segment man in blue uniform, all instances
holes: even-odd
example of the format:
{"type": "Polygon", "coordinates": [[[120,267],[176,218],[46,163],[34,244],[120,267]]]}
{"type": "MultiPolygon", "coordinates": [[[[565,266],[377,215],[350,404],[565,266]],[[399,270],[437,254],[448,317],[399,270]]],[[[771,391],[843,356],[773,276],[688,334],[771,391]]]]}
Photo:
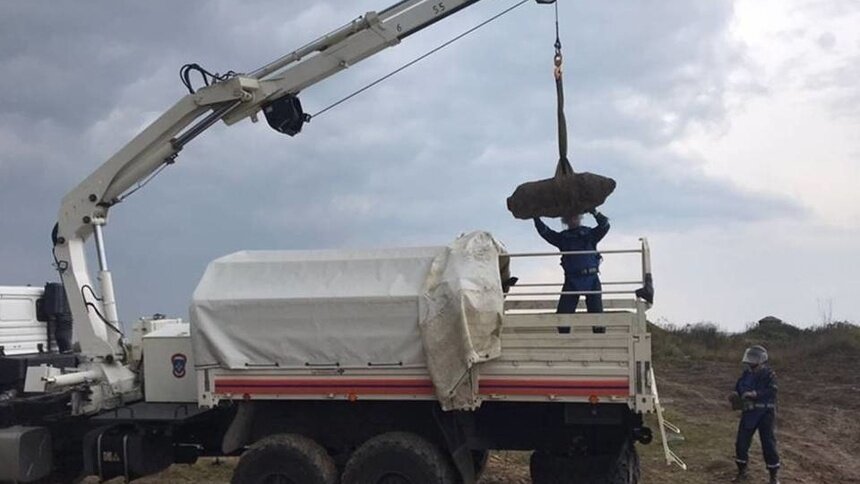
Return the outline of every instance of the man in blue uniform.
{"type": "MultiPolygon", "coordinates": [[[[560,233],[551,229],[539,218],[534,219],[535,226],[539,234],[549,243],[563,252],[574,251],[596,251],[598,243],[605,237],[610,227],[608,218],[594,209],[591,213],[597,222],[597,226],[593,228],[581,226],[582,215],[576,215],[563,218],[563,222],[568,228],[560,233]]],[[[561,262],[565,275],[563,292],[600,291],[599,267],[602,257],[598,254],[562,255],[561,262]]],[[[579,300],[579,295],[561,295],[557,309],[557,313],[575,313],[579,300]]],[[[602,299],[600,294],[586,294],[586,301],[587,310],[591,313],[598,313],[603,311],[602,299]]]]}
{"type": "Polygon", "coordinates": [[[770,475],[770,484],[779,484],[778,473],[780,462],[775,434],[775,427],[777,388],[775,372],[767,365],[768,357],[767,350],[761,346],[753,346],[746,349],[742,361],[747,366],[736,385],[735,390],[741,401],[742,415],[739,425],[736,443],[736,461],[739,472],[733,482],[741,482],[747,480],[748,453],[753,435],[758,431],[766,465],[770,475]]]}

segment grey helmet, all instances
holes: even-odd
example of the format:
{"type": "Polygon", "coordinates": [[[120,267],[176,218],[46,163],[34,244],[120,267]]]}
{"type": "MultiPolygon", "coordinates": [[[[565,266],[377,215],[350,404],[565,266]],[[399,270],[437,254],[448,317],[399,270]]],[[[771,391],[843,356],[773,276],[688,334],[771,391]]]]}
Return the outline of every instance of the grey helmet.
{"type": "Polygon", "coordinates": [[[758,345],[749,347],[745,351],[742,359],[742,363],[753,365],[758,365],[766,363],[768,360],[768,355],[767,351],[765,347],[758,345]]]}

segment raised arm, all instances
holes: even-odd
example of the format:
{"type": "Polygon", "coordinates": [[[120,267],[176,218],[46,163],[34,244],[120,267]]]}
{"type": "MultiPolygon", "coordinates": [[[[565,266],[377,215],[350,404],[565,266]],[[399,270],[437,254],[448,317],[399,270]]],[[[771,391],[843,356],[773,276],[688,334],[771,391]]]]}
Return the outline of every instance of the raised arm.
{"type": "Polygon", "coordinates": [[[610,228],[609,219],[604,215],[596,210],[592,211],[592,213],[598,225],[591,231],[591,236],[593,240],[594,244],[596,244],[602,240],[608,232],[610,228]]]}
{"type": "Polygon", "coordinates": [[[539,235],[552,245],[560,249],[561,249],[561,234],[555,231],[550,228],[537,216],[534,220],[535,226],[539,235]]]}

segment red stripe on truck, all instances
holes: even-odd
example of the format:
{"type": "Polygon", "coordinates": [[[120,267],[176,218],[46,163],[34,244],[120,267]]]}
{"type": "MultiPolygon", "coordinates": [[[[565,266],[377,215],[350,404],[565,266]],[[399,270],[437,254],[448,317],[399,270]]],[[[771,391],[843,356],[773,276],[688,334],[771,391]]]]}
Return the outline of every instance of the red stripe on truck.
{"type": "MultiPolygon", "coordinates": [[[[431,395],[435,394],[432,382],[428,379],[364,379],[336,378],[322,379],[288,378],[223,378],[215,380],[215,394],[285,395],[351,394],[360,395],[431,395]]],[[[483,395],[501,394],[505,395],[620,396],[629,394],[629,380],[562,380],[482,378],[479,383],[479,393],[483,395]]]]}
{"type": "Polygon", "coordinates": [[[407,394],[430,395],[434,394],[433,386],[429,379],[294,379],[215,379],[215,393],[230,393],[276,395],[280,394],[289,395],[309,395],[329,393],[339,393],[373,395],[394,395],[407,394]]]}
{"type": "Polygon", "coordinates": [[[529,380],[507,379],[486,378],[480,380],[479,391],[482,395],[496,394],[511,395],[527,395],[531,396],[538,395],[575,396],[620,396],[629,394],[629,383],[628,379],[618,380],[553,380],[537,379],[529,380]]]}

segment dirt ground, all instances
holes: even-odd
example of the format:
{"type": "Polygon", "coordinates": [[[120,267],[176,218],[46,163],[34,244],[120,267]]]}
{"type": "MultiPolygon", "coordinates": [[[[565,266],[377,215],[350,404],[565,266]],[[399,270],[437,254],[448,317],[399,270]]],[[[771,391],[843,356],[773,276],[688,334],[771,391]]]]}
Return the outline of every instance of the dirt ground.
{"type": "MultiPolygon", "coordinates": [[[[815,356],[786,358],[774,362],[780,390],[777,434],[779,439],[783,468],[782,483],[830,484],[835,483],[860,483],[860,352],[852,350],[815,356]]],[[[655,361],[661,395],[669,411],[667,417],[684,431],[684,441],[671,442],[675,452],[690,465],[687,471],[667,466],[657,441],[648,446],[639,446],[644,483],[727,483],[734,474],[733,443],[739,414],[731,411],[726,400],[741,369],[737,363],[686,357],[662,360],[658,356],[655,361]]],[[[155,484],[199,482],[228,483],[236,459],[204,459],[192,466],[176,465],[160,475],[138,481],[155,484]]],[[[501,452],[492,454],[481,484],[512,484],[529,483],[527,452],[501,452]]],[[[756,438],[751,451],[752,483],[767,481],[759,443],[756,438]]]]}
{"type": "MultiPolygon", "coordinates": [[[[816,366],[814,361],[799,361],[781,368],[776,366],[780,392],[777,431],[782,463],[781,479],[783,483],[860,483],[860,355],[840,361],[831,361],[822,366],[816,366]]],[[[662,391],[671,410],[669,418],[683,429],[686,440],[675,445],[677,451],[687,462],[690,469],[686,472],[671,470],[662,465],[655,445],[643,453],[643,474],[646,482],[707,483],[727,482],[734,473],[733,452],[734,436],[739,414],[729,410],[726,398],[740,369],[734,364],[708,362],[682,366],[663,366],[662,371],[662,391]]],[[[759,444],[756,440],[750,454],[754,481],[766,482],[766,474],[759,444]]]]}

